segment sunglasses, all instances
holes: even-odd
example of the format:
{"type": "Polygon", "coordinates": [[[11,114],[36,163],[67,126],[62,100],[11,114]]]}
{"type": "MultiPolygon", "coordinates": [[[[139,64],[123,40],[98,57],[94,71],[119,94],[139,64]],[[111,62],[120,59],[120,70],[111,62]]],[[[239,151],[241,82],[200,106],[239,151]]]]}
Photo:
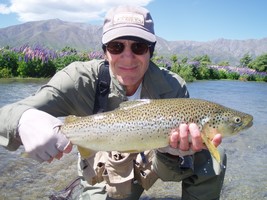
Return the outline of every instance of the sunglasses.
{"type": "MultiPolygon", "coordinates": [[[[141,42],[135,42],[131,44],[131,50],[134,54],[138,55],[142,55],[146,53],[151,46],[151,45],[141,42]]],[[[118,42],[114,41],[115,42],[110,42],[106,44],[105,45],[108,51],[112,54],[120,54],[124,51],[125,47],[125,46],[122,42],[118,42]]]]}

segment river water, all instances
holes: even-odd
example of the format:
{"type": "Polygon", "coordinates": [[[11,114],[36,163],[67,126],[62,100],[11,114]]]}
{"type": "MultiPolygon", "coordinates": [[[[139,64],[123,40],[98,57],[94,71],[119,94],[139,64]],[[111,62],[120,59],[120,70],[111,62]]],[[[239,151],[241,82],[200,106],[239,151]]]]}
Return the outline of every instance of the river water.
{"type": "MultiPolygon", "coordinates": [[[[228,165],[221,197],[222,200],[234,200],[267,199],[267,105],[267,83],[231,81],[223,81],[198,81],[188,84],[191,97],[210,100],[238,110],[252,114],[254,117],[254,126],[239,135],[224,139],[222,145],[226,150],[228,158],[228,165]]],[[[0,200],[8,199],[13,200],[23,200],[48,199],[49,195],[64,188],[72,179],[76,177],[76,160],[77,154],[75,150],[59,161],[55,161],[50,164],[45,163],[41,164],[30,159],[21,157],[22,148],[14,152],[10,152],[0,146],[0,200]]],[[[0,107],[6,104],[14,102],[31,94],[47,80],[9,81],[0,79],[0,107]]],[[[181,184],[171,182],[165,183],[158,181],[149,191],[145,191],[141,198],[143,200],[179,200],[181,193],[181,184]]]]}

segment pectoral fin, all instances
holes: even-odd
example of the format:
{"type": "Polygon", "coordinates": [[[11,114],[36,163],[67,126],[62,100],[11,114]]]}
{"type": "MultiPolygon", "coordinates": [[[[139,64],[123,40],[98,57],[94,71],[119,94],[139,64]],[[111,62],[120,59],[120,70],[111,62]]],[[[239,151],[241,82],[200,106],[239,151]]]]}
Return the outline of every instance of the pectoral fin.
{"type": "Polygon", "coordinates": [[[216,160],[219,164],[221,162],[220,155],[218,150],[214,145],[207,137],[205,134],[201,134],[203,142],[204,142],[211,154],[216,160]]]}
{"type": "Polygon", "coordinates": [[[77,148],[82,158],[85,159],[93,155],[95,153],[89,149],[79,146],[77,146],[77,148]]]}
{"type": "Polygon", "coordinates": [[[139,150],[129,150],[125,151],[122,151],[122,153],[139,153],[141,151],[139,150]]]}

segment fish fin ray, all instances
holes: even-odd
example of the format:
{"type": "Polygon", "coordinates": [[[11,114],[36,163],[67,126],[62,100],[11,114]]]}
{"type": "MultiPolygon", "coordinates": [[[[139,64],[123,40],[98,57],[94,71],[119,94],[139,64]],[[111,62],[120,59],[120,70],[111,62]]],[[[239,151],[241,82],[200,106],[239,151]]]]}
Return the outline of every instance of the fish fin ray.
{"type": "Polygon", "coordinates": [[[219,164],[221,162],[220,155],[219,151],[218,150],[214,145],[208,138],[205,134],[201,134],[203,142],[204,142],[211,154],[216,160],[219,164]]]}
{"type": "Polygon", "coordinates": [[[81,118],[74,115],[70,115],[66,117],[64,121],[65,123],[69,123],[77,121],[77,120],[81,118]]]}
{"type": "Polygon", "coordinates": [[[123,153],[139,153],[141,151],[139,150],[129,150],[125,151],[120,151],[123,153]]]}
{"type": "Polygon", "coordinates": [[[141,106],[145,104],[147,104],[151,102],[151,100],[149,99],[141,99],[137,100],[131,101],[126,101],[121,103],[119,109],[127,109],[141,106]]]}
{"type": "Polygon", "coordinates": [[[93,155],[95,153],[91,150],[80,146],[77,146],[79,152],[82,158],[85,159],[93,155]]]}
{"type": "Polygon", "coordinates": [[[20,156],[23,158],[30,158],[30,156],[28,152],[22,152],[20,156]]]}

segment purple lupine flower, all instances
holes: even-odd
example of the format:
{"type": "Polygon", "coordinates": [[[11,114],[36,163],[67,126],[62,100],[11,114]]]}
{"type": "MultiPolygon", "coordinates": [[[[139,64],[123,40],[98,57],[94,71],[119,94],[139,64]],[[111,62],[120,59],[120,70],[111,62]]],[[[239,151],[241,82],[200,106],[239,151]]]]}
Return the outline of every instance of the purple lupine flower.
{"type": "Polygon", "coordinates": [[[94,51],[96,52],[93,51],[89,53],[88,52],[88,57],[90,60],[95,59],[103,59],[104,57],[104,55],[102,51],[94,51]]]}
{"type": "Polygon", "coordinates": [[[191,61],[187,62],[187,64],[192,65],[194,67],[199,67],[200,65],[200,61],[191,61]]]}
{"type": "Polygon", "coordinates": [[[234,73],[234,72],[239,74],[239,75],[243,76],[247,75],[248,76],[258,76],[263,77],[267,76],[267,73],[265,72],[259,72],[254,69],[251,69],[247,67],[242,67],[226,66],[222,66],[213,65],[209,66],[209,68],[217,70],[222,70],[227,72],[228,73],[234,73]]]}

